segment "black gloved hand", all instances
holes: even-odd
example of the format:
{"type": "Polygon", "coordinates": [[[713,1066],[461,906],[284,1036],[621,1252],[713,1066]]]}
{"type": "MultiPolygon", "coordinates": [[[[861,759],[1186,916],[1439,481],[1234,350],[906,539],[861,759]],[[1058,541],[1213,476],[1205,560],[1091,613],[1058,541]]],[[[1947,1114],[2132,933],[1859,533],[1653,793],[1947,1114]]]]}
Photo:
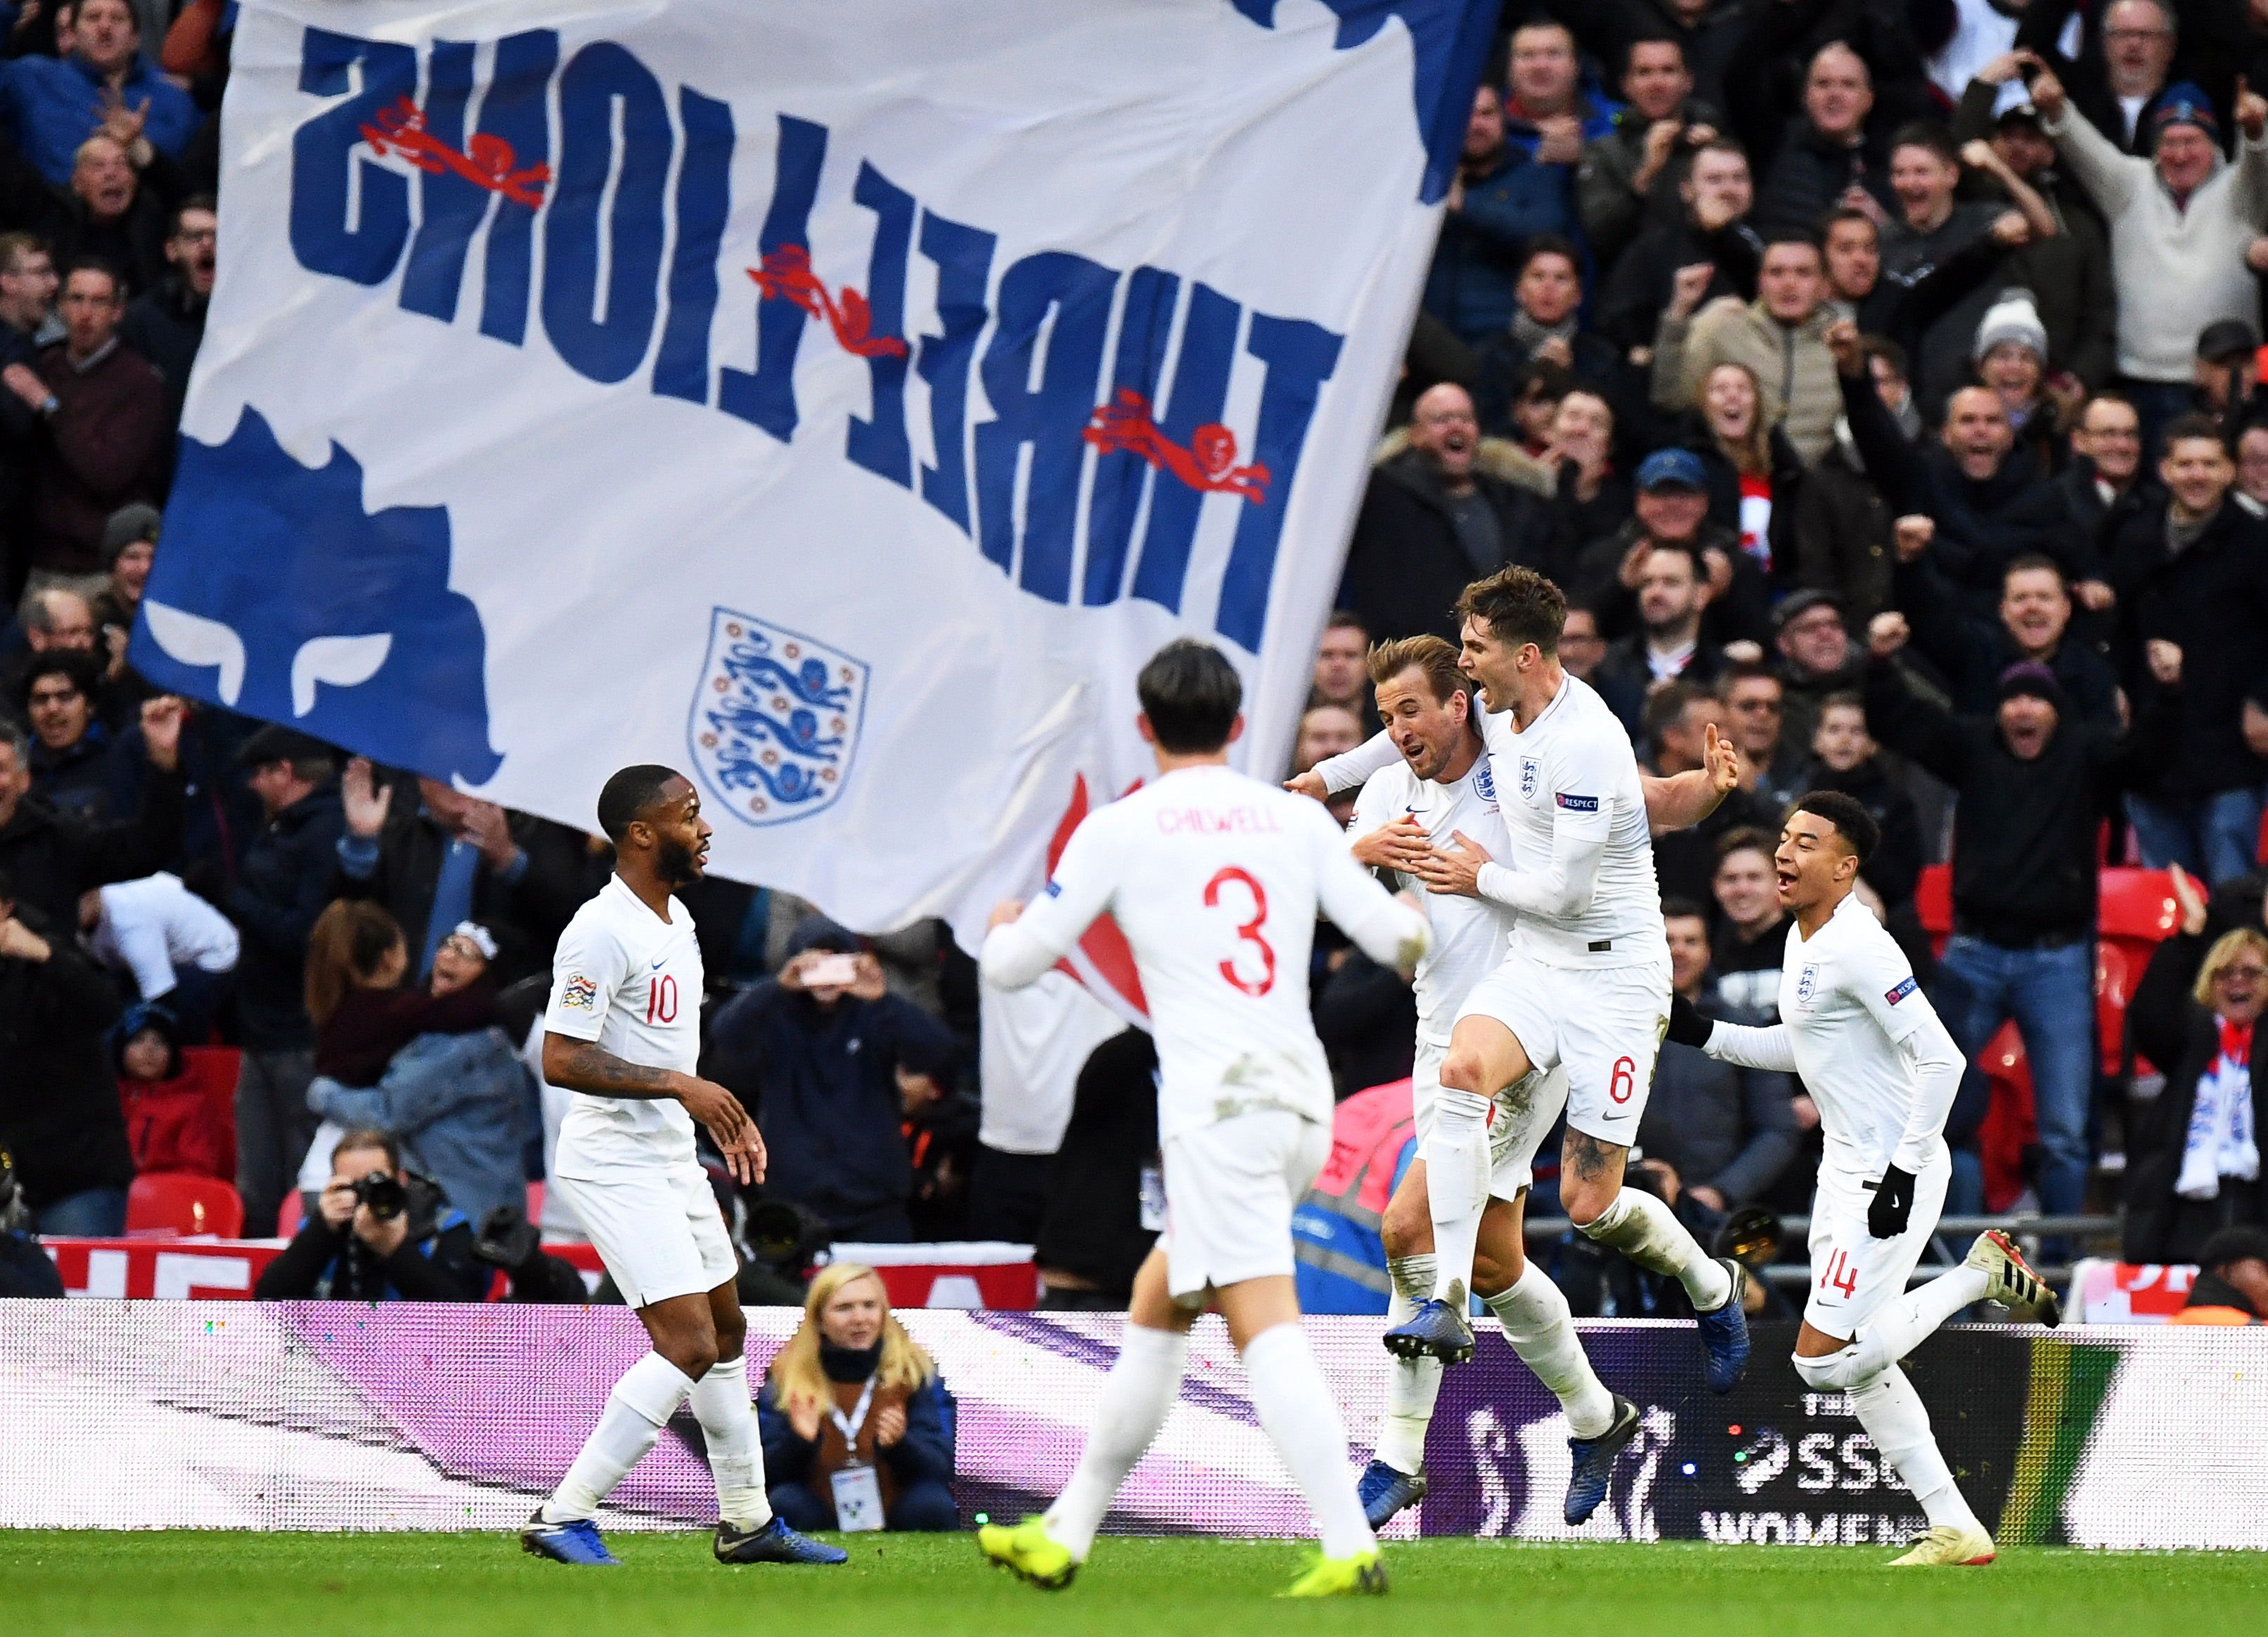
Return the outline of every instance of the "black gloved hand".
{"type": "Polygon", "coordinates": [[[1868,1232],[1876,1239],[1893,1239],[1904,1232],[1909,1225],[1914,1198],[1915,1176],[1893,1165],[1886,1167],[1867,1213],[1868,1232]]]}
{"type": "Polygon", "coordinates": [[[1692,1003],[1681,995],[1672,994],[1666,1037],[1670,1042],[1705,1049],[1715,1028],[1714,1022],[1703,1015],[1692,1003]]]}

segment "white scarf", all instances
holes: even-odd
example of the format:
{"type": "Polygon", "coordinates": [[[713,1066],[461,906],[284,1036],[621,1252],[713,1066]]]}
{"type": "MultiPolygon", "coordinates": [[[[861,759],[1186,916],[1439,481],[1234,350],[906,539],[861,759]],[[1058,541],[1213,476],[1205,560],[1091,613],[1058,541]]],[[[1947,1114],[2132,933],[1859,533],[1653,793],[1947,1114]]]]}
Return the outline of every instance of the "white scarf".
{"type": "Polygon", "coordinates": [[[2235,1028],[2224,1021],[2221,1025],[2221,1051],[2198,1080],[2176,1191],[2180,1197],[2198,1201],[2217,1198],[2223,1176],[2253,1182],[2259,1176],[2259,1154],[2256,1140],[2250,1066],[2252,1030],[2235,1028]]]}

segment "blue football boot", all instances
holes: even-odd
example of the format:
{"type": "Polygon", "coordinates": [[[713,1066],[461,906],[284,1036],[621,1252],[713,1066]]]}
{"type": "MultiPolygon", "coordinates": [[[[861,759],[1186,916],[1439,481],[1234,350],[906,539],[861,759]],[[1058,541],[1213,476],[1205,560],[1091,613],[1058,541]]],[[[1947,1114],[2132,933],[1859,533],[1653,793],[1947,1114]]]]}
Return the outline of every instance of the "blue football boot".
{"type": "Polygon", "coordinates": [[[1435,1296],[1420,1304],[1410,1320],[1384,1332],[1381,1343],[1390,1353],[1405,1360],[1431,1355],[1447,1365],[1470,1360],[1475,1352],[1474,1332],[1465,1316],[1447,1301],[1435,1296]]]}
{"type": "Polygon", "coordinates": [[[1742,1377],[1749,1359],[1750,1341],[1742,1301],[1747,1281],[1745,1267],[1732,1257],[1719,1257],[1719,1264],[1726,1269],[1731,1280],[1730,1294],[1720,1307],[1695,1316],[1705,1350],[1705,1375],[1710,1388],[1719,1394],[1730,1391],[1742,1377]]]}
{"type": "Polygon", "coordinates": [[[1358,1486],[1358,1494],[1369,1526],[1378,1530],[1400,1511],[1418,1503],[1427,1492],[1428,1479],[1422,1466],[1416,1473],[1405,1473],[1381,1460],[1373,1459],[1362,1474],[1358,1486]]]}
{"type": "Polygon", "coordinates": [[[843,1549],[812,1539],[794,1530],[776,1515],[760,1529],[745,1532],[721,1520],[716,1531],[713,1551],[718,1561],[728,1564],[773,1563],[797,1565],[840,1565],[848,1562],[849,1553],[843,1549]]]}
{"type": "Polygon", "coordinates": [[[608,1550],[594,1522],[586,1518],[556,1523],[545,1521],[541,1507],[519,1532],[523,1549],[530,1554],[564,1564],[582,1566],[619,1566],[619,1561],[608,1550]]]}
{"type": "Polygon", "coordinates": [[[1640,1414],[1634,1404],[1615,1394],[1613,1419],[1605,1433],[1590,1439],[1571,1437],[1568,1442],[1573,1462],[1562,1516],[1570,1526],[1585,1523],[1606,1497],[1616,1457],[1639,1429],[1640,1414]]]}

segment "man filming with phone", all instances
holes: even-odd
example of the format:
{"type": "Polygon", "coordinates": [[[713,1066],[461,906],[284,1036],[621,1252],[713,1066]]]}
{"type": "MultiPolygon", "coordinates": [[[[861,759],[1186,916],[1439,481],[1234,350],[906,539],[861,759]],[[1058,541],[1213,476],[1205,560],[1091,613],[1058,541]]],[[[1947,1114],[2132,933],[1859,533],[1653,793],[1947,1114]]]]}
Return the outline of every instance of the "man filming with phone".
{"type": "Polygon", "coordinates": [[[949,1088],[960,1049],[947,1027],[904,997],[888,992],[880,962],[848,930],[814,915],[797,926],[777,976],[752,986],[721,1009],[713,1020],[704,1073],[733,1091],[762,1126],[769,1155],[763,1197],[803,1205],[825,1221],[836,1240],[903,1242],[912,1236],[907,1209],[914,1174],[903,1127],[905,1098],[898,1073],[932,1077],[949,1088]]]}
{"type": "Polygon", "coordinates": [[[394,1139],[373,1129],[347,1132],[334,1152],[331,1176],[319,1197],[316,1212],[302,1226],[286,1250],[264,1269],[253,1289],[255,1300],[478,1301],[487,1291],[493,1270],[477,1256],[475,1230],[461,1213],[445,1207],[438,1187],[404,1169],[394,1139]]]}

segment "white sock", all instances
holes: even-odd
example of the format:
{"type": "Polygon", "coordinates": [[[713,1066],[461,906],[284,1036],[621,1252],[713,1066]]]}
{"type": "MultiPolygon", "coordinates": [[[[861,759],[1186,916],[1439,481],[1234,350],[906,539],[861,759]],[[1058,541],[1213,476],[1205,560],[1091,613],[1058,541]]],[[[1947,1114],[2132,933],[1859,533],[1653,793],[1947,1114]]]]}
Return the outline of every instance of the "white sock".
{"type": "Polygon", "coordinates": [[[1483,1300],[1500,1321],[1508,1345],[1563,1404],[1572,1434],[1582,1438],[1598,1437],[1613,1424],[1613,1398],[1592,1368],[1573,1328],[1569,1303],[1555,1284],[1531,1262],[1509,1288],[1483,1300]]]}
{"type": "Polygon", "coordinates": [[[1894,1364],[1849,1392],[1853,1411],[1879,1451],[1888,1457],[1926,1514],[1932,1525],[1981,1529],[1981,1524],[1962,1495],[1932,1434],[1928,1415],[1920,1397],[1904,1372],[1894,1364]]]}
{"type": "Polygon", "coordinates": [[[630,1367],[611,1391],[599,1421],[552,1498],[541,1508],[544,1521],[555,1523],[594,1517],[600,1502],[652,1447],[664,1426],[692,1391],[696,1384],[666,1358],[651,1352],[630,1367]]]}
{"type": "MultiPolygon", "coordinates": [[[[1445,1368],[1438,1359],[1426,1355],[1413,1359],[1390,1358],[1385,1402],[1373,1455],[1398,1471],[1413,1474],[1423,1465],[1425,1439],[1445,1368]]],[[[1435,1281],[1435,1257],[1429,1253],[1388,1259],[1388,1268],[1393,1288],[1387,1314],[1389,1327],[1412,1317],[1418,1303],[1432,1294],[1435,1281]]]]}
{"type": "Polygon", "coordinates": [[[1979,1269],[1958,1266],[1886,1305],[1864,1324],[1854,1339],[1859,1370],[1868,1375],[1894,1366],[1961,1309],[1983,1298],[1989,1285],[1988,1275],[1979,1269]]]}
{"type": "Polygon", "coordinates": [[[1491,1100],[1470,1092],[1444,1088],[1438,1094],[1434,1120],[1422,1149],[1427,1168],[1426,1182],[1434,1239],[1436,1280],[1431,1294],[1447,1302],[1462,1315],[1468,1311],[1472,1266],[1481,1214],[1487,1202],[1490,1169],[1487,1121],[1491,1100]]]}
{"type": "Polygon", "coordinates": [[[1149,1329],[1129,1323],[1123,1331],[1119,1353],[1098,1396],[1094,1426],[1069,1483],[1043,1516],[1049,1535],[1083,1562],[1116,1490],[1161,1427],[1176,1398],[1187,1355],[1188,1338],[1184,1332],[1149,1329]]]}
{"type": "Polygon", "coordinates": [[[703,1428],[710,1466],[717,1486],[720,1520],[745,1531],[761,1529],[772,1516],[766,1493],[759,1430],[747,1389],[746,1355],[716,1364],[691,1388],[690,1405],[703,1428]]]}
{"type": "Polygon", "coordinates": [[[1580,1231],[1596,1242],[1609,1244],[1642,1266],[1680,1279],[1697,1311],[1711,1311],[1722,1306],[1732,1294],[1731,1275],[1705,1252],[1667,1204],[1653,1195],[1624,1185],[1605,1212],[1580,1231]]]}
{"type": "Polygon", "coordinates": [[[1366,1521],[1348,1461],[1347,1442],[1341,1414],[1302,1331],[1297,1323],[1282,1323],[1248,1342],[1241,1356],[1262,1426],[1315,1516],[1322,1549],[1327,1557],[1343,1557],[1374,1545],[1375,1537],[1366,1521]]]}

